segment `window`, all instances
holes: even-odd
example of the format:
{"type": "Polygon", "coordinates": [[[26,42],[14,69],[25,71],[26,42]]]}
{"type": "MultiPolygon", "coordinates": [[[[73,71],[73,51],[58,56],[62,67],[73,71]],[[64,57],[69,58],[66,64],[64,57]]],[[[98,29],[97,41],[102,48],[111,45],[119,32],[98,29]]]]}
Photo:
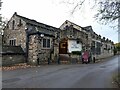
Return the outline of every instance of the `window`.
{"type": "Polygon", "coordinates": [[[50,39],[47,39],[47,47],[50,48],[50,39]]]}
{"type": "Polygon", "coordinates": [[[97,42],[96,45],[97,46],[96,49],[96,54],[99,54],[97,55],[101,54],[101,43],[97,42]]]}
{"type": "Polygon", "coordinates": [[[19,23],[21,26],[21,19],[19,19],[19,23]]]}
{"type": "Polygon", "coordinates": [[[107,50],[107,46],[106,44],[106,48],[107,50]]]}
{"type": "Polygon", "coordinates": [[[16,40],[14,39],[9,41],[9,45],[14,46],[16,45],[16,40]]]}
{"type": "Polygon", "coordinates": [[[50,39],[43,39],[43,48],[50,48],[50,39]]]}
{"type": "Polygon", "coordinates": [[[77,29],[73,28],[73,33],[76,37],[77,33],[77,29]]]}
{"type": "Polygon", "coordinates": [[[68,25],[67,24],[64,28],[64,30],[67,30],[68,29],[68,25]]]}
{"type": "Polygon", "coordinates": [[[9,29],[9,25],[7,23],[6,27],[9,29]]]}
{"type": "Polygon", "coordinates": [[[88,35],[86,35],[86,39],[88,39],[88,35]]]}
{"type": "Polygon", "coordinates": [[[46,48],[46,39],[43,39],[43,47],[46,48]]]}
{"type": "Polygon", "coordinates": [[[77,44],[80,44],[80,41],[77,40],[77,44]]]}
{"type": "Polygon", "coordinates": [[[21,26],[22,24],[21,19],[19,19],[19,23],[18,26],[21,26]]]}
{"type": "Polygon", "coordinates": [[[12,26],[12,30],[16,29],[15,28],[15,21],[13,19],[12,26]]]}

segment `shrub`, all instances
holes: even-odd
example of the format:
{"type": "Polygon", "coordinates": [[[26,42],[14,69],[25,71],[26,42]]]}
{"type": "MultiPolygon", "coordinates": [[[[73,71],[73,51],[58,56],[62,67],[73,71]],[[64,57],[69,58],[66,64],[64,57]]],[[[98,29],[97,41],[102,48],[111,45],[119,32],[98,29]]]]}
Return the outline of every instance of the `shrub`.
{"type": "Polygon", "coordinates": [[[81,55],[81,51],[72,51],[72,54],[75,55],[81,55]]]}
{"type": "Polygon", "coordinates": [[[114,55],[118,54],[117,53],[117,49],[116,48],[112,51],[114,51],[114,55]]]}

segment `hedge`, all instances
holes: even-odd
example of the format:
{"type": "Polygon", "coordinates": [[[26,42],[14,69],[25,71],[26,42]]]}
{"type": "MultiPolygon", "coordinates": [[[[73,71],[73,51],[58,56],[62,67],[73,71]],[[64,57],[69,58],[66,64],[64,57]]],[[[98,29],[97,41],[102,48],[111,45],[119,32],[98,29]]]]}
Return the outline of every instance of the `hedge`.
{"type": "Polygon", "coordinates": [[[81,51],[72,51],[72,54],[75,55],[81,55],[81,51]]]}

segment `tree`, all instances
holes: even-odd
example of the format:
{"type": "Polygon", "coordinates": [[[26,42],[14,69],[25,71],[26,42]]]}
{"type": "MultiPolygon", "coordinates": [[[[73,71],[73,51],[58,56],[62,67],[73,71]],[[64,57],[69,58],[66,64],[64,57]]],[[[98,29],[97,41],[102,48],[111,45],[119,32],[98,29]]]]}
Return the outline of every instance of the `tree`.
{"type": "Polygon", "coordinates": [[[120,51],[120,43],[116,43],[115,46],[115,48],[118,50],[116,51],[120,51]]]}
{"type": "MultiPolygon", "coordinates": [[[[71,12],[71,14],[75,14],[73,13],[77,10],[79,10],[83,7],[81,6],[84,6],[85,2],[88,2],[94,5],[91,5],[91,9],[96,9],[97,6],[98,11],[95,15],[95,19],[99,22],[102,22],[102,24],[110,24],[111,22],[115,23],[114,22],[116,23],[117,20],[117,24],[118,26],[112,24],[112,25],[109,26],[114,28],[116,27],[118,28],[117,32],[118,30],[118,42],[120,42],[120,0],[67,0],[67,3],[71,5],[72,4],[74,6],[71,12]]],[[[86,8],[88,5],[85,5],[86,8]]]]}
{"type": "Polygon", "coordinates": [[[98,5],[99,3],[99,7],[98,12],[95,17],[98,19],[100,20],[98,21],[105,21],[107,23],[114,21],[118,21],[118,42],[120,42],[120,0],[99,0],[98,5]]]}
{"type": "Polygon", "coordinates": [[[2,20],[4,19],[0,14],[0,20],[1,18],[0,23],[0,35],[3,35],[3,32],[5,27],[7,23],[7,18],[6,20],[2,20]]]}
{"type": "Polygon", "coordinates": [[[97,18],[98,16],[99,20],[103,20],[110,21],[110,22],[120,18],[120,1],[116,0],[99,0],[99,4],[98,2],[99,6],[98,12],[99,11],[96,15],[97,18]]]}
{"type": "MultiPolygon", "coordinates": [[[[3,18],[1,14],[0,15],[0,35],[4,34],[3,33],[3,30],[5,27],[7,23],[7,19],[3,18]]],[[[2,4],[1,0],[0,1],[0,9],[1,11],[2,4]]]]}
{"type": "MultiPolygon", "coordinates": [[[[112,21],[114,21],[118,20],[118,30],[120,30],[120,0],[67,0],[67,3],[70,4],[74,4],[74,6],[71,12],[71,14],[74,14],[75,11],[79,9],[80,10],[84,4],[86,2],[88,2],[94,5],[91,5],[91,7],[93,10],[96,6],[98,8],[98,12],[96,13],[95,18],[100,21],[104,21],[105,23],[106,24],[112,21]]],[[[87,4],[86,7],[88,6],[87,4]]]]}

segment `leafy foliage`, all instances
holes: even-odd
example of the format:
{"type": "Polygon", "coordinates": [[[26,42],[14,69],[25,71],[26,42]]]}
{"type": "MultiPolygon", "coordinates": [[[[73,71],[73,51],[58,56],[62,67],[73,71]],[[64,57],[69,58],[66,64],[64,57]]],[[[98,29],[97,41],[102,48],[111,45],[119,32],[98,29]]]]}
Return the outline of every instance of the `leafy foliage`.
{"type": "Polygon", "coordinates": [[[75,55],[81,55],[81,51],[72,51],[72,54],[75,55]]]}
{"type": "Polygon", "coordinates": [[[115,46],[118,52],[119,50],[120,52],[120,43],[116,43],[115,46]]]}
{"type": "Polygon", "coordinates": [[[114,49],[113,52],[114,50],[114,55],[118,54],[117,53],[117,49],[115,47],[114,49]]]}

